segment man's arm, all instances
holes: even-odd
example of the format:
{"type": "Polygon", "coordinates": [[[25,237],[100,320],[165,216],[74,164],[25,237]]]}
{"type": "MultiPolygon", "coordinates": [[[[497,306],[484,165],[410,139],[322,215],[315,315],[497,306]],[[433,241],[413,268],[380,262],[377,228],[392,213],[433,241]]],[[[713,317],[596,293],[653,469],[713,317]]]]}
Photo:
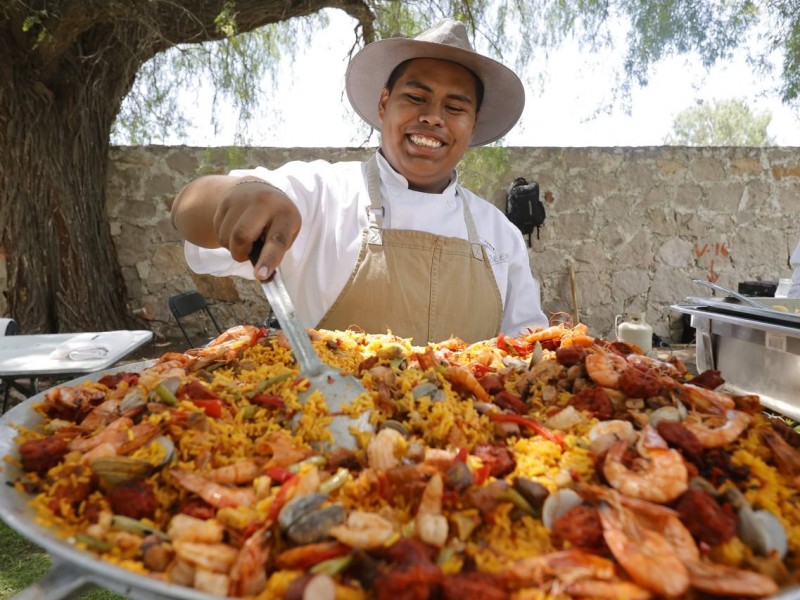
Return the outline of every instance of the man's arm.
{"type": "Polygon", "coordinates": [[[254,241],[260,238],[264,240],[264,247],[255,266],[256,276],[260,279],[267,279],[277,267],[285,253],[294,241],[300,228],[301,216],[296,206],[284,192],[265,181],[251,176],[241,177],[214,175],[201,177],[191,182],[180,191],[172,206],[172,224],[184,239],[199,246],[210,248],[226,247],[236,261],[247,261],[254,241]]]}

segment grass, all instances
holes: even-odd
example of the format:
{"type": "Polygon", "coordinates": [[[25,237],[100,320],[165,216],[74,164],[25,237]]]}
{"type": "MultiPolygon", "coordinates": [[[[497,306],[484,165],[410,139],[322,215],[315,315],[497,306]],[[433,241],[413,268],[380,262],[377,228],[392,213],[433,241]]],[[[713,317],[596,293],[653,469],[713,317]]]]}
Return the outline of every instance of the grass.
{"type": "MultiPolygon", "coordinates": [[[[0,581],[0,600],[5,600],[12,597],[40,579],[51,568],[51,561],[47,553],[0,521],[0,581]]],[[[81,600],[123,600],[123,597],[107,590],[96,587],[92,587],[77,597],[81,600]]]]}

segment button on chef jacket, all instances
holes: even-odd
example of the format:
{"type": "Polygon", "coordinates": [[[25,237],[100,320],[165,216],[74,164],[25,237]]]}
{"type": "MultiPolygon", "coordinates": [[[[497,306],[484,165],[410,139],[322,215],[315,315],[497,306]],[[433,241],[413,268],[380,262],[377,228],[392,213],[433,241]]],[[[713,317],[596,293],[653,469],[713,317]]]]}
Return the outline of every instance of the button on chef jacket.
{"type": "MultiPolygon", "coordinates": [[[[262,167],[249,170],[235,170],[230,174],[237,177],[253,176],[263,179],[284,191],[296,204],[302,216],[302,226],[297,238],[285,255],[280,268],[288,292],[295,302],[297,317],[305,327],[315,327],[338,297],[355,267],[361,245],[363,228],[368,225],[367,209],[370,204],[366,181],[366,162],[330,162],[318,160],[310,162],[292,161],[272,171],[262,167]]],[[[541,308],[539,284],[532,275],[527,247],[519,230],[495,206],[462,187],[475,222],[480,242],[485,246],[502,299],[504,310],[501,332],[516,337],[528,328],[545,327],[549,324],[541,308]]],[[[385,228],[413,229],[438,235],[468,239],[461,200],[456,194],[457,175],[454,171],[449,185],[440,195],[410,190],[406,179],[394,170],[378,152],[381,192],[386,210],[383,224],[385,228]]],[[[185,256],[189,267],[197,273],[254,279],[252,263],[235,261],[226,248],[208,249],[185,242],[185,256]]],[[[467,298],[453,298],[454,306],[469,302],[467,298]]]]}

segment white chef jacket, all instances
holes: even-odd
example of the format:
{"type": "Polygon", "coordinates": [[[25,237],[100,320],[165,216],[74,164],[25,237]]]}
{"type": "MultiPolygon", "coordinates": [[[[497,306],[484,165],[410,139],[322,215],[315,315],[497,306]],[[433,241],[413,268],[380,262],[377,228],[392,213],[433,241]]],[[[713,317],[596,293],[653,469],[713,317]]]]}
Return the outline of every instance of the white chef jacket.
{"type": "Polygon", "coordinates": [[[787,295],[790,298],[800,298],[800,242],[799,242],[793,253],[790,260],[790,263],[793,268],[792,280],[792,284],[787,295]]]}
{"type": "MultiPolygon", "coordinates": [[[[362,240],[361,232],[368,224],[367,211],[370,201],[365,180],[366,162],[330,162],[318,160],[311,162],[292,161],[272,171],[262,167],[249,170],[234,170],[231,175],[241,177],[248,175],[263,179],[285,192],[297,206],[302,216],[302,225],[297,238],[285,255],[280,267],[287,291],[294,300],[297,317],[305,327],[315,327],[338,297],[355,268],[362,240]]],[[[519,335],[528,327],[548,326],[548,321],[541,308],[539,284],[532,274],[526,245],[520,232],[495,205],[464,189],[481,243],[485,245],[503,302],[504,312],[501,331],[508,335],[519,335]]],[[[386,210],[383,225],[387,228],[414,229],[438,235],[468,239],[463,211],[456,195],[456,173],[450,184],[440,195],[410,190],[406,179],[394,170],[381,154],[377,153],[382,193],[386,210]]],[[[253,266],[248,262],[236,262],[226,248],[208,249],[185,242],[185,256],[189,267],[197,273],[254,279],[253,266]]],[[[453,298],[454,303],[469,302],[464,298],[453,298]]]]}

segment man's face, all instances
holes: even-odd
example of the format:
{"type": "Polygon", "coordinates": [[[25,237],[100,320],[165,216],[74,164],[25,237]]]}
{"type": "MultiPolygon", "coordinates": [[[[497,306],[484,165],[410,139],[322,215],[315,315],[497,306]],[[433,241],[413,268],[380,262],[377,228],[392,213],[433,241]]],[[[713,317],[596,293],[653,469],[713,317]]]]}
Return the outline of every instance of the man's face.
{"type": "Polygon", "coordinates": [[[381,150],[393,168],[407,179],[411,189],[438,194],[448,185],[451,173],[469,146],[477,124],[477,83],[473,73],[461,65],[445,60],[424,58],[411,60],[391,91],[384,88],[381,95],[378,112],[382,127],[381,150]]]}

